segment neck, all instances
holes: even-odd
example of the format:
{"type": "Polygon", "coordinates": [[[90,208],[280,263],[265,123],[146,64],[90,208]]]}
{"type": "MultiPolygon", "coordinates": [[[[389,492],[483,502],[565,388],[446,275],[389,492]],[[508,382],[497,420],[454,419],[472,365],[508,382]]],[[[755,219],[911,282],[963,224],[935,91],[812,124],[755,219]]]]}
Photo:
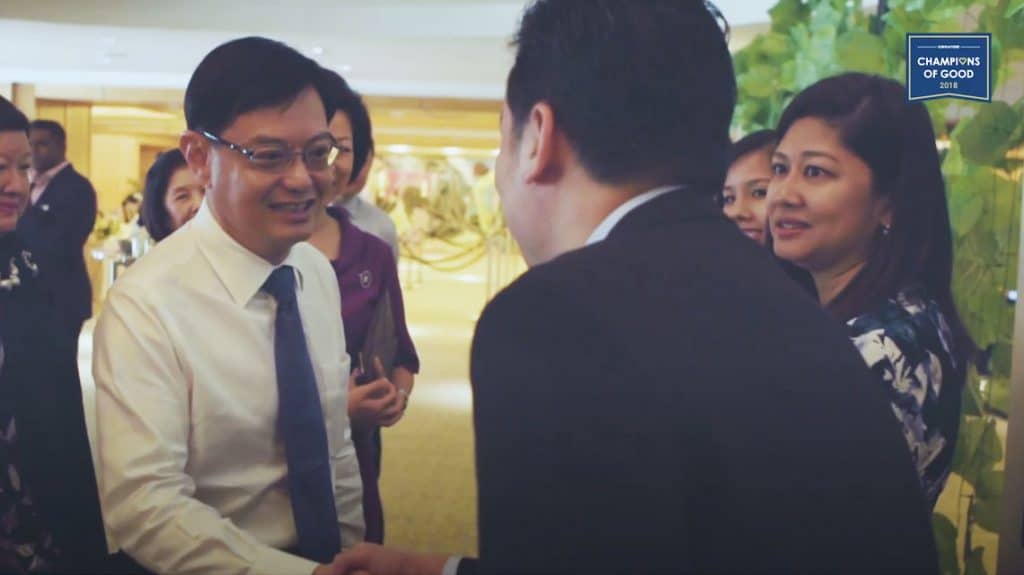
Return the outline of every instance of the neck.
{"type": "Polygon", "coordinates": [[[607,185],[596,182],[585,176],[564,184],[556,194],[558,202],[553,211],[555,217],[550,219],[552,243],[551,259],[564,253],[583,247],[592,233],[613,211],[632,198],[653,188],[641,184],[607,185]]]}
{"type": "Polygon", "coordinates": [[[339,255],[340,250],[341,228],[340,223],[333,218],[325,209],[318,219],[313,233],[307,241],[319,250],[331,261],[335,260],[339,255]]]}
{"type": "Polygon", "coordinates": [[[819,301],[822,307],[826,307],[839,296],[839,295],[853,280],[865,265],[865,261],[858,261],[852,265],[826,271],[822,272],[811,272],[819,298],[819,301]]]}
{"type": "Polygon", "coordinates": [[[218,215],[212,202],[208,202],[208,207],[213,218],[225,233],[240,245],[255,255],[265,260],[269,263],[274,266],[280,265],[288,256],[293,244],[289,244],[285,246],[276,246],[269,242],[256,246],[249,243],[242,234],[238,233],[233,227],[226,225],[223,219],[218,215]]]}

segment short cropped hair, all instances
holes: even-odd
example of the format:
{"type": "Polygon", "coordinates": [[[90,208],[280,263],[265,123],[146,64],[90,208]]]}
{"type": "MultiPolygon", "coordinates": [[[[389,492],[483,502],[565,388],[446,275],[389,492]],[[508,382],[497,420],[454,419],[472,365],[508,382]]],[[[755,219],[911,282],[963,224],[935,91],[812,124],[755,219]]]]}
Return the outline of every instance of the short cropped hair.
{"type": "Polygon", "coordinates": [[[516,131],[520,136],[532,106],[544,101],[554,110],[556,126],[563,132],[588,173],[598,181],[614,184],[637,181],[648,183],[702,183],[720,186],[724,175],[724,161],[730,142],[728,132],[736,99],[735,77],[725,35],[703,0],[536,0],[524,13],[513,45],[517,47],[515,62],[507,80],[506,99],[516,131]]]}
{"type": "Polygon", "coordinates": [[[318,93],[324,105],[327,121],[333,116],[334,106],[330,103],[320,66],[316,62],[283,43],[260,37],[246,37],[222,44],[205,56],[194,72],[186,90],[184,105],[187,125],[190,130],[205,131],[218,135],[240,116],[253,110],[290,104],[306,88],[313,87],[318,93]]]}

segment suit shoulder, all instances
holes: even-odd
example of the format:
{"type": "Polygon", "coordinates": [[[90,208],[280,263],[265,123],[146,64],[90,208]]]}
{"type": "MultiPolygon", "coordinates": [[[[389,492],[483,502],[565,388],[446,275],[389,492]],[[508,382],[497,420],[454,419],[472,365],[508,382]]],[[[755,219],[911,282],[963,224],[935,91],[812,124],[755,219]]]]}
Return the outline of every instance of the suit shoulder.
{"type": "Polygon", "coordinates": [[[477,328],[478,333],[495,327],[500,330],[506,325],[511,323],[522,326],[530,324],[549,325],[553,322],[564,322],[569,315],[581,315],[578,311],[578,305],[573,300],[569,282],[565,281],[561,265],[547,264],[530,269],[498,293],[485,307],[480,317],[477,328]]]}

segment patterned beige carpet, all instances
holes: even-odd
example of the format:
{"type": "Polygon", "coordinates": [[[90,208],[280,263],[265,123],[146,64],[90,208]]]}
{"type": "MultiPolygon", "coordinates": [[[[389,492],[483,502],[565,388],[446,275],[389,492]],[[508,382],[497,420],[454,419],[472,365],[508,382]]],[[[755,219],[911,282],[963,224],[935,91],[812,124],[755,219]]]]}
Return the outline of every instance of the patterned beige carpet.
{"type": "Polygon", "coordinates": [[[384,450],[381,487],[386,519],[386,543],[397,547],[447,554],[475,555],[477,548],[475,470],[470,386],[468,382],[469,350],[475,320],[485,302],[484,270],[478,265],[471,273],[457,274],[423,273],[423,281],[409,282],[407,272],[403,276],[408,321],[422,364],[405,418],[392,428],[383,431],[384,450]]]}

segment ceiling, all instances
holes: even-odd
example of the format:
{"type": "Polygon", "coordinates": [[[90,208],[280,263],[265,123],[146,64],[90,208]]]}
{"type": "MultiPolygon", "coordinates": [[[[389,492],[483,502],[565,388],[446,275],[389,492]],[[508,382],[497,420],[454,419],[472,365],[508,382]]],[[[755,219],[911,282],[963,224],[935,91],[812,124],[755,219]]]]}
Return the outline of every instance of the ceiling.
{"type": "MultiPolygon", "coordinates": [[[[518,0],[420,0],[415,2],[394,0],[291,0],[288,4],[273,0],[103,0],[1,0],[0,5],[0,36],[6,49],[0,51],[0,83],[18,82],[61,85],[182,89],[198,61],[217,44],[242,35],[259,34],[281,39],[343,74],[358,90],[372,95],[490,99],[500,99],[512,54],[507,46],[525,2],[518,0]]],[[[717,4],[734,28],[734,45],[743,43],[768,21],[767,11],[776,0],[717,0],[717,4]]]]}
{"type": "MultiPolygon", "coordinates": [[[[93,128],[102,133],[125,133],[172,142],[184,125],[181,109],[183,90],[195,66],[213,47],[238,36],[255,34],[278,38],[345,76],[353,86],[367,96],[376,139],[382,150],[412,148],[419,152],[446,153],[457,147],[470,153],[489,154],[498,146],[498,117],[505,79],[513,54],[507,45],[526,3],[522,0],[294,0],[287,3],[269,0],[0,0],[0,87],[14,83],[34,84],[36,97],[42,100],[81,101],[97,104],[93,128]]],[[[732,27],[731,46],[736,49],[767,28],[768,10],[777,0],[715,0],[732,27]]]]}

